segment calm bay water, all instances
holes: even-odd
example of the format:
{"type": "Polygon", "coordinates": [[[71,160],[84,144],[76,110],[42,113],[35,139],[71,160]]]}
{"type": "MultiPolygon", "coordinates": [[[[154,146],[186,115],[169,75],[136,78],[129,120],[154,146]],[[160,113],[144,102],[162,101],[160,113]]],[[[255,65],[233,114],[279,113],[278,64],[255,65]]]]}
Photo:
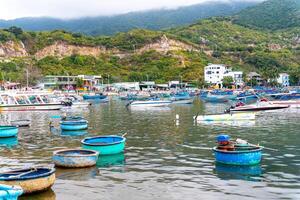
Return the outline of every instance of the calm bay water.
{"type": "MultiPolygon", "coordinates": [[[[0,162],[1,170],[33,164],[51,164],[52,151],[64,148],[73,148],[80,147],[80,140],[88,136],[114,134],[128,132],[126,153],[98,159],[97,167],[82,169],[57,169],[56,175],[57,179],[51,190],[37,195],[23,197],[22,199],[47,200],[58,199],[80,199],[102,200],[121,199],[125,200],[138,199],[157,199],[170,200],[179,199],[300,199],[300,110],[295,110],[291,113],[266,113],[259,116],[255,122],[250,122],[219,124],[195,124],[191,117],[197,113],[212,113],[224,111],[225,105],[219,104],[204,104],[197,100],[191,105],[177,105],[162,109],[138,110],[126,109],[126,103],[118,100],[112,100],[106,104],[95,104],[90,108],[83,110],[72,110],[72,114],[85,116],[89,121],[89,128],[87,132],[83,132],[73,135],[55,130],[50,133],[49,126],[50,116],[61,115],[62,111],[52,112],[20,112],[1,114],[1,121],[8,119],[28,118],[32,119],[32,126],[28,128],[20,128],[18,140],[8,139],[0,140],[0,162]],[[249,141],[249,142],[280,150],[276,151],[264,150],[262,165],[247,167],[232,167],[215,164],[211,149],[215,144],[215,137],[222,132],[230,135],[234,138],[241,138],[249,141]],[[179,121],[174,120],[177,113],[180,117],[179,121]]],[[[52,119],[57,127],[59,119],[52,119]]]]}

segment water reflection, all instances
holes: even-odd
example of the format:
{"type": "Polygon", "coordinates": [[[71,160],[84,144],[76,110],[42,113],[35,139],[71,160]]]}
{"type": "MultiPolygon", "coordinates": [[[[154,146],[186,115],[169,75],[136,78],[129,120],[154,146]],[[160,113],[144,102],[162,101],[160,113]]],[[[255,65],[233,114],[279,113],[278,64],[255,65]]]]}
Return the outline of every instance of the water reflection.
{"type": "Polygon", "coordinates": [[[56,200],[56,196],[55,192],[51,189],[48,190],[43,192],[42,192],[34,194],[30,194],[21,196],[19,199],[20,200],[56,200]]]}
{"type": "Polygon", "coordinates": [[[77,131],[61,131],[61,136],[72,136],[70,137],[81,136],[85,135],[89,132],[86,130],[79,130],[77,131]]]}
{"type": "Polygon", "coordinates": [[[81,168],[56,168],[56,175],[57,179],[66,180],[82,181],[86,181],[91,179],[98,175],[98,171],[96,167],[94,166],[95,167],[81,168]]]}
{"type": "Polygon", "coordinates": [[[16,137],[10,137],[8,138],[0,138],[0,147],[6,147],[11,148],[17,145],[18,145],[18,138],[16,137]]]}
{"type": "Polygon", "coordinates": [[[105,167],[118,166],[116,165],[121,166],[125,165],[125,157],[124,153],[118,153],[120,154],[106,155],[100,155],[98,160],[97,161],[96,166],[99,167],[105,167]]]}
{"type": "Polygon", "coordinates": [[[256,165],[246,166],[238,166],[215,163],[215,167],[214,171],[220,179],[238,179],[254,181],[258,179],[253,179],[256,177],[258,177],[262,175],[262,168],[260,164],[256,165]]]}

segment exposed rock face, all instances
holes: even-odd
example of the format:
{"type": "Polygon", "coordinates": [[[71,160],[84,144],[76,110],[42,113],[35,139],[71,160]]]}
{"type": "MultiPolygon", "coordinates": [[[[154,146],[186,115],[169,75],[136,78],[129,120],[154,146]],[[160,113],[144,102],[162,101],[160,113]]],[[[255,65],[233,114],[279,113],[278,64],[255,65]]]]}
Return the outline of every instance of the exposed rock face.
{"type": "Polygon", "coordinates": [[[21,42],[7,41],[9,42],[1,43],[0,44],[0,57],[4,58],[17,57],[23,57],[28,56],[28,54],[23,43],[21,42]]]}
{"type": "Polygon", "coordinates": [[[74,54],[85,55],[97,56],[102,53],[109,53],[112,51],[108,51],[106,48],[102,47],[81,46],[77,45],[72,45],[65,42],[59,41],[58,41],[51,45],[46,47],[38,51],[35,55],[36,58],[39,59],[43,58],[47,56],[56,56],[61,58],[63,57],[70,56],[74,54]]]}
{"type": "Polygon", "coordinates": [[[160,40],[154,43],[147,44],[143,47],[136,51],[139,53],[142,53],[146,51],[153,50],[154,50],[161,53],[166,53],[169,51],[184,50],[189,51],[193,51],[191,50],[197,51],[197,49],[196,49],[192,46],[176,40],[171,39],[167,38],[164,34],[164,36],[162,36],[160,40]]]}

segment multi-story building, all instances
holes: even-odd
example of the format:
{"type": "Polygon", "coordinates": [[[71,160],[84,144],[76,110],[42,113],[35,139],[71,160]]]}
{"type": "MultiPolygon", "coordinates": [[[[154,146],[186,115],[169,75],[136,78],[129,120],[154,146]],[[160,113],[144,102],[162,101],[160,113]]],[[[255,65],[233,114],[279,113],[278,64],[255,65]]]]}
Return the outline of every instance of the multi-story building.
{"type": "Polygon", "coordinates": [[[45,89],[51,89],[55,88],[64,89],[75,89],[77,85],[78,81],[78,79],[82,80],[82,87],[84,88],[91,89],[99,85],[102,78],[101,76],[90,76],[86,75],[70,76],[61,76],[49,75],[44,77],[43,82],[42,84],[45,89]]]}
{"type": "Polygon", "coordinates": [[[277,81],[277,82],[283,86],[284,87],[288,87],[290,85],[289,82],[289,74],[285,73],[280,73],[278,78],[277,81]]]}
{"type": "Polygon", "coordinates": [[[238,86],[242,86],[244,84],[243,81],[243,72],[241,71],[232,71],[231,68],[225,65],[219,64],[210,64],[204,68],[204,76],[205,82],[216,85],[220,85],[218,86],[222,87],[224,77],[229,76],[230,76],[233,78],[234,82],[234,84],[238,86]]]}

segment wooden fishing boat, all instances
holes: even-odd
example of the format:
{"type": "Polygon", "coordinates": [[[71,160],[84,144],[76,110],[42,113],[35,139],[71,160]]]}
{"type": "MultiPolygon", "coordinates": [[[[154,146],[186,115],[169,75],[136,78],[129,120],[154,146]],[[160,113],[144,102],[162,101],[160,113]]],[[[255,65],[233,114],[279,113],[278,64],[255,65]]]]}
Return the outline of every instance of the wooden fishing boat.
{"type": "Polygon", "coordinates": [[[98,161],[99,152],[91,150],[70,149],[69,149],[65,149],[67,150],[61,150],[53,152],[53,161],[56,166],[60,167],[73,168],[88,167],[96,165],[97,159],[98,161]]]}
{"type": "Polygon", "coordinates": [[[125,144],[126,138],[123,136],[111,135],[107,135],[109,136],[103,136],[89,137],[82,140],[81,142],[83,149],[95,150],[96,151],[100,152],[100,155],[104,155],[117,154],[123,152],[125,148],[125,144]]]}
{"type": "Polygon", "coordinates": [[[0,200],[17,200],[20,195],[22,195],[23,191],[21,187],[19,186],[13,186],[0,184],[0,200]]]}
{"type": "Polygon", "coordinates": [[[46,190],[50,188],[54,184],[55,180],[55,168],[41,167],[30,167],[32,168],[28,168],[19,170],[14,170],[1,173],[0,174],[0,184],[12,185],[16,185],[21,187],[23,189],[24,193],[25,194],[38,192],[46,190]]]}
{"type": "Polygon", "coordinates": [[[10,121],[10,124],[13,126],[22,127],[26,127],[31,125],[31,121],[27,119],[22,119],[24,120],[16,120],[10,121]]]}
{"type": "Polygon", "coordinates": [[[61,130],[67,131],[71,131],[84,130],[88,128],[88,121],[81,117],[68,117],[61,120],[60,123],[61,130]]]}
{"type": "Polygon", "coordinates": [[[244,113],[240,112],[242,113],[230,113],[220,114],[204,115],[194,116],[194,119],[197,121],[225,121],[242,120],[255,120],[256,114],[252,112],[248,112],[244,113]]]}
{"type": "Polygon", "coordinates": [[[0,126],[0,138],[13,137],[17,136],[18,132],[18,128],[15,126],[0,126]]]}
{"type": "Polygon", "coordinates": [[[230,139],[228,135],[219,135],[217,138],[218,146],[213,148],[213,150],[215,157],[216,162],[224,164],[233,165],[255,165],[261,162],[262,154],[263,147],[261,147],[257,145],[251,145],[246,142],[247,141],[242,140],[240,140],[244,142],[238,142],[234,143],[228,140],[230,139]]]}

